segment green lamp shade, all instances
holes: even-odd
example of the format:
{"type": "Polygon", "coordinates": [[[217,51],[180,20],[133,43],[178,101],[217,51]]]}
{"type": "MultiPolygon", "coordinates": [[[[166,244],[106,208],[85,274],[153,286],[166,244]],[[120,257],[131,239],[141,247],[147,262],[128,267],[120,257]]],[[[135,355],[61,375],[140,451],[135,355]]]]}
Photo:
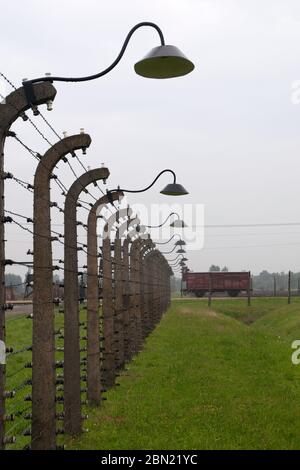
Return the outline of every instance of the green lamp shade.
{"type": "Polygon", "coordinates": [[[163,79],[183,76],[193,71],[194,65],[177,47],[170,45],[154,47],[142,60],[136,63],[134,67],[137,74],[144,77],[149,78],[163,79]]]}
{"type": "Polygon", "coordinates": [[[172,196],[180,196],[189,194],[185,188],[180,184],[174,183],[170,183],[172,184],[168,184],[162,191],[159,192],[162,194],[172,196]]]}
{"type": "Polygon", "coordinates": [[[171,221],[170,227],[177,228],[183,228],[187,227],[187,226],[183,220],[177,219],[179,220],[176,220],[172,222],[171,221]]]}
{"type": "Polygon", "coordinates": [[[186,242],[183,240],[180,240],[176,241],[175,245],[178,246],[182,246],[186,245],[186,242]]]}

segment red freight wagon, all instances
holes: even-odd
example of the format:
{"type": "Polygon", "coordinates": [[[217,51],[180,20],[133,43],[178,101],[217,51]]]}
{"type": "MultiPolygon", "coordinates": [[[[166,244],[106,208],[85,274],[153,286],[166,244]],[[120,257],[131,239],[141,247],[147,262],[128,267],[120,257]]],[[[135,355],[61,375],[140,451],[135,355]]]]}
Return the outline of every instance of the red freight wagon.
{"type": "Polygon", "coordinates": [[[203,297],[208,292],[214,293],[215,292],[227,292],[230,296],[235,297],[243,291],[248,291],[251,287],[251,276],[249,272],[211,272],[197,273],[188,271],[183,273],[183,291],[186,293],[192,293],[199,297],[203,297]]]}

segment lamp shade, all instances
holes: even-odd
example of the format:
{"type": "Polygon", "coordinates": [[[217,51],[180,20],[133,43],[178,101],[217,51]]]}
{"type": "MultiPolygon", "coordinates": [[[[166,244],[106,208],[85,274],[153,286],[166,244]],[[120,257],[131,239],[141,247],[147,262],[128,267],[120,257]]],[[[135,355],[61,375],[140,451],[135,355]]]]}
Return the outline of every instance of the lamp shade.
{"type": "Polygon", "coordinates": [[[139,75],[148,78],[162,79],[183,76],[189,73],[194,69],[194,65],[177,47],[170,45],[162,45],[154,48],[140,61],[135,64],[135,72],[139,75]]]}
{"type": "Polygon", "coordinates": [[[159,192],[162,194],[172,196],[180,196],[189,194],[185,188],[180,184],[176,183],[172,183],[165,186],[165,188],[161,191],[159,192]]]}
{"type": "Polygon", "coordinates": [[[179,249],[179,251],[178,249],[176,253],[183,254],[187,252],[183,249],[179,249]]]}
{"type": "MultiPolygon", "coordinates": [[[[187,226],[183,220],[179,219],[177,220],[176,220],[172,222],[171,222],[170,226],[174,228],[183,228],[187,227],[187,226]]],[[[176,243],[174,244],[177,246],[179,246],[176,243]]]]}
{"type": "Polygon", "coordinates": [[[176,241],[175,245],[178,246],[182,246],[186,245],[186,242],[183,240],[180,240],[176,241]]]}

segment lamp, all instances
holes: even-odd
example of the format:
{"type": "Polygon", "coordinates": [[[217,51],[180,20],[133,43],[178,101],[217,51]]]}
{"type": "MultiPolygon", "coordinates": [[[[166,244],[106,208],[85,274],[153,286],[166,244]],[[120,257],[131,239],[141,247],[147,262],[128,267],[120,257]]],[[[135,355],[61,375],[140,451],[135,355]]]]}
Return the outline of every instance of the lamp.
{"type": "Polygon", "coordinates": [[[161,30],[155,23],[149,22],[141,22],[134,26],[129,32],[117,57],[111,65],[104,70],[93,75],[80,77],[64,77],[52,76],[48,73],[46,76],[30,80],[23,81],[24,90],[26,94],[29,104],[34,105],[36,101],[33,88],[33,83],[42,82],[52,82],[56,81],[67,82],[83,82],[93,80],[101,77],[107,74],[116,67],[122,58],[130,40],[134,32],[141,27],[147,26],[155,29],[159,34],[161,45],[151,50],[145,58],[135,64],[135,70],[138,75],[149,78],[156,78],[161,79],[177,77],[185,75],[189,73],[194,69],[194,65],[177,47],[165,44],[164,36],[161,30]]]}
{"type": "Polygon", "coordinates": [[[173,221],[170,225],[171,227],[176,228],[183,228],[187,227],[187,226],[183,220],[178,219],[178,220],[173,221]]]}
{"type": "MultiPolygon", "coordinates": [[[[171,216],[175,215],[179,218],[175,221],[171,222],[170,227],[175,227],[174,222],[178,222],[178,226],[182,227],[186,227],[187,226],[183,220],[181,220],[178,214],[179,213],[171,212],[168,216],[164,222],[159,225],[155,226],[145,226],[148,228],[160,228],[164,225],[165,225],[168,220],[171,216]]],[[[177,243],[177,241],[175,244],[176,247],[177,243]]],[[[169,241],[171,241],[172,237],[169,241]]],[[[185,244],[185,242],[182,243],[185,244]]]]}
{"type": "Polygon", "coordinates": [[[161,192],[161,194],[172,196],[176,196],[187,195],[188,193],[184,187],[180,184],[176,183],[176,181],[173,182],[175,183],[168,184],[161,192]]]}
{"type": "Polygon", "coordinates": [[[181,239],[176,242],[175,243],[176,246],[185,246],[186,244],[187,243],[183,240],[181,239]]]}
{"type": "MultiPolygon", "coordinates": [[[[179,242],[180,241],[182,241],[185,246],[186,243],[182,240],[181,240],[181,236],[178,234],[173,234],[169,240],[164,242],[156,242],[156,244],[161,245],[168,244],[173,238],[178,237],[180,238],[179,242]]],[[[177,245],[177,242],[174,244],[177,245]]]]}
{"type": "Polygon", "coordinates": [[[161,192],[160,190],[161,194],[176,196],[184,195],[188,194],[188,193],[182,185],[176,183],[176,175],[173,170],[169,169],[165,169],[160,172],[150,185],[143,189],[138,190],[120,189],[120,186],[116,189],[111,190],[107,190],[107,194],[109,195],[111,193],[116,191],[120,191],[130,193],[140,193],[145,192],[151,188],[156,182],[163,173],[169,172],[173,175],[174,181],[171,185],[166,185],[169,186],[173,186],[173,192],[172,194],[164,191],[168,187],[165,187],[161,192]]]}
{"type": "Polygon", "coordinates": [[[162,44],[162,45],[154,48],[140,61],[135,64],[135,71],[137,74],[147,78],[151,78],[162,79],[183,76],[194,70],[194,65],[176,46],[162,44]]]}

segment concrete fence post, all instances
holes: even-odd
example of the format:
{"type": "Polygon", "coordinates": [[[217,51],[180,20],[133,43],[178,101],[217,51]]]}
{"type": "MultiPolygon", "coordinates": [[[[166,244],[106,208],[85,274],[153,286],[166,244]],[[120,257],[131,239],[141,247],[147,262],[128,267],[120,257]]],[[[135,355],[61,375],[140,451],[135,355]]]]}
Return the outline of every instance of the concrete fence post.
{"type": "Polygon", "coordinates": [[[116,368],[119,369],[123,367],[124,361],[124,317],[123,294],[123,279],[122,281],[123,273],[122,244],[122,241],[117,231],[117,236],[115,240],[114,247],[114,286],[115,308],[115,330],[116,352],[116,368]]]}
{"type": "Polygon", "coordinates": [[[34,279],[33,302],[33,346],[32,395],[32,450],[54,449],[56,445],[56,420],[55,416],[56,408],[56,387],[54,321],[53,286],[52,252],[51,239],[50,204],[50,181],[53,170],[57,163],[69,153],[79,149],[89,147],[92,138],[85,134],[79,134],[62,139],[48,150],[42,158],[37,167],[34,180],[34,228],[33,269],[34,279]]]}
{"type": "Polygon", "coordinates": [[[102,371],[103,385],[107,387],[111,387],[114,385],[115,377],[115,357],[114,338],[115,340],[114,331],[114,311],[113,296],[112,273],[111,244],[110,237],[109,239],[106,235],[103,240],[102,252],[103,262],[103,309],[102,313],[103,323],[104,347],[102,366],[102,371]]]}
{"type": "Polygon", "coordinates": [[[79,317],[78,290],[78,259],[76,210],[79,194],[90,184],[99,180],[106,180],[109,176],[109,170],[106,168],[98,168],[100,169],[91,170],[80,176],[71,186],[67,194],[65,202],[65,237],[64,258],[65,262],[64,275],[65,297],[64,301],[65,305],[65,310],[64,314],[65,322],[65,328],[64,333],[65,339],[64,352],[65,350],[64,365],[64,388],[65,396],[64,398],[65,410],[64,422],[65,426],[65,432],[72,435],[78,435],[81,431],[82,420],[81,415],[80,350],[79,317]]]}
{"type": "Polygon", "coordinates": [[[112,200],[106,194],[96,202],[89,213],[87,227],[87,293],[87,383],[87,391],[89,404],[94,405],[100,404],[101,400],[101,385],[100,362],[100,336],[99,307],[99,290],[98,267],[98,248],[97,225],[97,220],[103,208],[111,201],[117,201],[123,194],[119,192],[112,193],[112,200]]]}
{"type": "Polygon", "coordinates": [[[123,259],[122,271],[123,271],[122,277],[123,283],[123,306],[124,328],[124,359],[125,363],[129,361],[130,357],[130,293],[129,270],[129,240],[125,239],[123,243],[122,251],[123,259]]]}
{"type": "MultiPolygon", "coordinates": [[[[0,104],[0,219],[0,256],[1,260],[0,265],[0,341],[5,342],[5,306],[6,302],[5,293],[5,248],[4,211],[4,153],[5,141],[11,127],[17,119],[21,116],[30,108],[23,86],[7,96],[4,102],[0,104]]],[[[6,366],[0,363],[0,449],[4,449],[5,445],[5,374],[6,366]]],[[[48,83],[38,83],[34,85],[34,91],[36,98],[36,105],[44,104],[55,99],[56,91],[52,84],[48,83]]]]}

